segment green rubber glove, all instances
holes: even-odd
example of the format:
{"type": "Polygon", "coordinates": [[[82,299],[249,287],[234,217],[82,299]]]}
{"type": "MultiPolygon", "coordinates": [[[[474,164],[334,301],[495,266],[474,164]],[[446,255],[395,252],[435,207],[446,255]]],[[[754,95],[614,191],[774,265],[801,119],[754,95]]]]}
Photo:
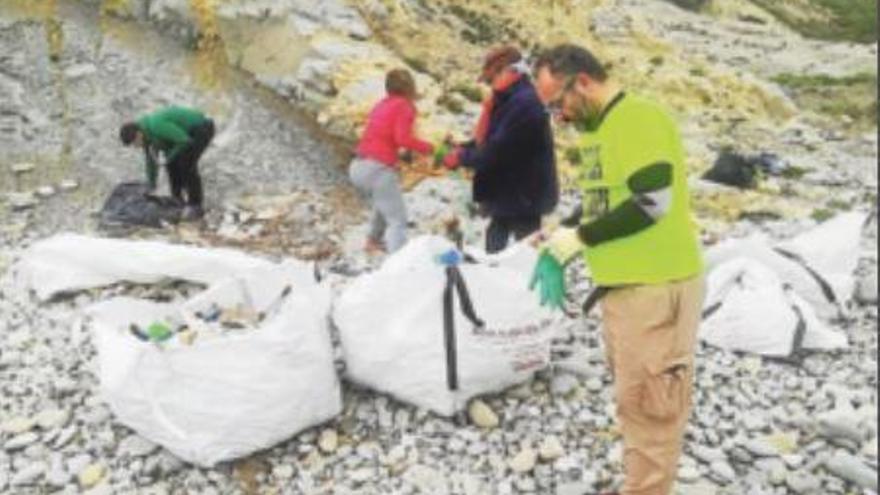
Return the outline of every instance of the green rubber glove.
{"type": "Polygon", "coordinates": [[[450,152],[451,148],[445,141],[436,145],[434,149],[435,149],[433,156],[433,166],[437,167],[441,166],[446,155],[450,152]]]}
{"type": "Polygon", "coordinates": [[[529,288],[531,290],[539,289],[541,306],[548,306],[552,309],[563,309],[566,294],[565,279],[565,270],[564,265],[551,254],[548,250],[543,250],[535,266],[529,288]]]}

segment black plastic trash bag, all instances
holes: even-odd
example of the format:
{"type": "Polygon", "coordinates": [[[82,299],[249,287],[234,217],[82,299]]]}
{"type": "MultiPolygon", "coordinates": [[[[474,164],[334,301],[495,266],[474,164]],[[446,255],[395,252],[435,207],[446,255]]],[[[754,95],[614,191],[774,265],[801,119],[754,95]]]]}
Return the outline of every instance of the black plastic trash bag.
{"type": "Polygon", "coordinates": [[[756,164],[750,158],[728,150],[724,150],[716,160],[712,167],[701,177],[705,180],[725,185],[746,189],[754,188],[757,184],[757,175],[756,164]]]}
{"type": "Polygon", "coordinates": [[[176,224],[180,219],[183,206],[173,198],[148,195],[149,189],[148,185],[144,183],[132,182],[134,183],[121,183],[115,187],[101,209],[100,216],[100,223],[102,227],[144,226],[159,228],[165,224],[176,224]]]}

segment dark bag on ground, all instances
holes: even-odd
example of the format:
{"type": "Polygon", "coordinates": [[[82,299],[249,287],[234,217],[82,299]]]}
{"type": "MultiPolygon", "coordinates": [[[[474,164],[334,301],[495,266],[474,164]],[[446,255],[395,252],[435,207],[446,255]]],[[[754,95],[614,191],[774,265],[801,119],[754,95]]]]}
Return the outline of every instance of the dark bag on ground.
{"type": "Polygon", "coordinates": [[[130,183],[121,183],[115,187],[102,207],[100,214],[101,227],[139,226],[158,227],[179,222],[183,206],[173,198],[148,195],[150,189],[146,183],[134,182],[130,183]]]}
{"type": "Polygon", "coordinates": [[[757,180],[756,175],[757,173],[755,163],[747,157],[731,151],[722,151],[712,167],[701,177],[705,180],[725,185],[746,189],[755,188],[757,180]]]}

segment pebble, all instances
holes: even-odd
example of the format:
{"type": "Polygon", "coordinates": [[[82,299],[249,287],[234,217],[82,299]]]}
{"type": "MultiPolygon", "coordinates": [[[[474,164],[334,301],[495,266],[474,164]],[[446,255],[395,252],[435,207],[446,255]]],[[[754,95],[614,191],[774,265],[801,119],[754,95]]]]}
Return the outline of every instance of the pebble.
{"type": "Polygon", "coordinates": [[[715,461],[723,460],[727,459],[724,453],[721,449],[698,445],[697,445],[691,448],[691,455],[695,458],[705,463],[710,464],[715,461]]]}
{"type": "Polygon", "coordinates": [[[774,446],[769,444],[765,439],[752,439],[745,442],[743,446],[749,453],[757,457],[771,457],[778,456],[779,453],[774,446]]]}
{"type": "Polygon", "coordinates": [[[479,399],[477,399],[472,401],[468,409],[469,416],[473,424],[481,428],[490,429],[496,428],[500,422],[497,414],[486,403],[479,399]]]}
{"type": "Polygon", "coordinates": [[[699,470],[694,466],[687,465],[689,466],[683,466],[679,468],[677,476],[678,480],[684,483],[693,483],[699,480],[701,476],[699,470]]]}
{"type": "Polygon", "coordinates": [[[573,392],[578,385],[578,380],[574,375],[566,373],[554,375],[551,384],[551,391],[554,396],[564,397],[573,392]]]}
{"type": "Polygon", "coordinates": [[[54,195],[56,191],[53,186],[45,185],[47,186],[42,186],[36,189],[36,193],[39,197],[44,198],[48,198],[54,195]]]}
{"type": "Polygon", "coordinates": [[[877,305],[878,301],[878,282],[876,269],[874,269],[872,273],[860,279],[857,286],[856,293],[856,301],[863,305],[877,305]]]}
{"type": "Polygon", "coordinates": [[[13,437],[4,444],[4,450],[10,452],[20,450],[38,441],[40,436],[32,432],[26,432],[13,437]]]}
{"type": "Polygon", "coordinates": [[[32,163],[26,162],[19,162],[21,163],[16,163],[11,166],[11,171],[16,174],[23,174],[34,170],[36,166],[32,163]]]}
{"type": "Polygon", "coordinates": [[[79,187],[79,183],[74,180],[64,180],[59,183],[59,190],[67,192],[77,189],[79,187]]]}
{"type": "Polygon", "coordinates": [[[274,467],[272,472],[275,477],[280,480],[288,480],[293,477],[294,473],[294,467],[289,464],[285,464],[278,466],[274,467]]]}
{"type": "Polygon", "coordinates": [[[321,451],[326,454],[332,454],[338,447],[338,435],[335,429],[326,429],[322,431],[318,441],[318,446],[321,451]]]}
{"type": "Polygon", "coordinates": [[[845,453],[837,453],[826,460],[825,465],[826,469],[832,474],[846,481],[861,487],[870,489],[876,492],[878,488],[877,471],[869,467],[853,455],[845,453]]]}
{"type": "Polygon", "coordinates": [[[94,487],[103,479],[106,473],[105,467],[100,464],[91,464],[81,471],[78,476],[78,481],[81,487],[87,489],[94,487]]]}
{"type": "Polygon", "coordinates": [[[585,386],[588,391],[594,393],[599,393],[604,389],[604,385],[601,379],[597,377],[592,377],[586,381],[585,386]]]}
{"type": "Polygon", "coordinates": [[[72,425],[60,431],[58,435],[52,444],[53,448],[60,449],[67,445],[78,433],[76,426],[72,425]]]}
{"type": "Polygon", "coordinates": [[[123,439],[119,444],[117,453],[121,456],[134,457],[143,457],[151,454],[159,449],[159,445],[137,434],[133,434],[123,439]]]}
{"type": "Polygon", "coordinates": [[[860,419],[854,411],[845,409],[838,409],[823,414],[818,417],[818,430],[820,435],[830,440],[844,438],[859,443],[863,442],[868,437],[868,432],[863,431],[860,427],[860,419]]]}
{"type": "Polygon", "coordinates": [[[46,470],[46,466],[44,462],[34,462],[17,471],[11,478],[10,483],[13,486],[31,485],[44,475],[46,470]]]}
{"type": "Polygon", "coordinates": [[[736,474],[732,467],[725,461],[721,460],[716,460],[711,463],[710,466],[711,473],[720,481],[726,484],[735,480],[736,474]]]}
{"type": "Polygon", "coordinates": [[[808,472],[803,471],[789,472],[785,481],[786,485],[790,491],[798,495],[818,495],[821,491],[821,482],[817,477],[808,472]]]}
{"type": "Polygon", "coordinates": [[[565,455],[565,450],[559,438],[551,435],[545,438],[540,444],[538,453],[541,460],[546,462],[550,462],[559,458],[565,455]]]}
{"type": "Polygon", "coordinates": [[[35,197],[32,193],[10,193],[8,197],[9,205],[13,211],[20,211],[32,208],[37,205],[37,201],[35,197]]]}
{"type": "Polygon", "coordinates": [[[7,421],[0,426],[0,431],[11,434],[16,435],[27,432],[35,427],[37,423],[35,419],[30,418],[18,417],[7,421]]]}
{"type": "Polygon", "coordinates": [[[512,471],[519,474],[530,472],[534,468],[537,461],[537,454],[532,448],[524,448],[508,461],[508,464],[512,471]]]}
{"type": "Polygon", "coordinates": [[[44,430],[64,427],[70,419],[70,411],[65,409],[48,409],[42,411],[34,417],[38,425],[44,430]]]}

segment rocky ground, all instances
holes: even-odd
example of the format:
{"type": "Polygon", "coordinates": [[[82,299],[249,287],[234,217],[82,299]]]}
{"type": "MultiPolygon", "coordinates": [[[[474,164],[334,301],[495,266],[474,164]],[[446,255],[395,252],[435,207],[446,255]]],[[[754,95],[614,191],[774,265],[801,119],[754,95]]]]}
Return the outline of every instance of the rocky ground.
{"type": "MultiPolygon", "coordinates": [[[[448,129],[463,135],[477,110],[470,77],[486,44],[504,38],[543,44],[570,38],[597,46],[627,84],[668,102],[680,115],[694,173],[706,168],[722,146],[778,153],[798,172],[769,179],[754,191],[721,189],[694,182],[695,204],[706,242],[761,231],[782,239],[842,210],[877,211],[876,134],[845,118],[798,107],[787,88],[770,80],[783,73],[818,73],[840,78],[872,67],[877,46],[805,40],[750,3],[738,0],[704,13],[685,12],[665,2],[646,0],[555,2],[522,16],[530,2],[307,1],[223,3],[216,11],[197,1],[47,2],[45,8],[11,0],[0,7],[0,275],[32,241],[62,230],[95,231],[93,213],[116,181],[139,178],[138,154],[118,147],[114,132],[123,119],[172,100],[202,106],[218,117],[219,135],[203,161],[211,210],[204,228],[182,227],[133,235],[204,245],[226,245],[271,255],[315,259],[342,278],[377,264],[359,252],[364,227],[360,204],[344,183],[345,144],[378,92],[384,68],[403,63],[417,70],[427,97],[421,103],[425,134],[438,137],[448,129]]],[[[571,320],[560,329],[555,365],[520,387],[482,398],[470,407],[470,424],[460,425],[380,395],[345,385],[345,413],[333,421],[250,458],[207,469],[191,467],[116,422],[98,394],[94,349],[85,330],[71,324],[85,305],[121,292],[159,299],[182,298],[196,288],[181,284],[153,287],[111,287],[39,305],[5,276],[0,287],[0,493],[343,493],[582,494],[614,486],[620,479],[621,446],[614,422],[610,383],[595,318],[571,320]]],[[[676,491],[682,494],[875,493],[877,465],[877,216],[866,228],[860,254],[858,291],[846,318],[833,323],[846,333],[852,346],[846,351],[812,354],[798,366],[700,347],[695,404],[676,491]]],[[[408,195],[416,232],[440,232],[447,217],[464,218],[467,243],[478,244],[481,222],[467,216],[467,182],[452,177],[424,179],[408,195]]],[[[581,298],[588,284],[576,276],[574,296],[581,298]]],[[[577,199],[567,192],[563,213],[577,199]]],[[[567,168],[563,135],[559,161],[567,168]]]]}

